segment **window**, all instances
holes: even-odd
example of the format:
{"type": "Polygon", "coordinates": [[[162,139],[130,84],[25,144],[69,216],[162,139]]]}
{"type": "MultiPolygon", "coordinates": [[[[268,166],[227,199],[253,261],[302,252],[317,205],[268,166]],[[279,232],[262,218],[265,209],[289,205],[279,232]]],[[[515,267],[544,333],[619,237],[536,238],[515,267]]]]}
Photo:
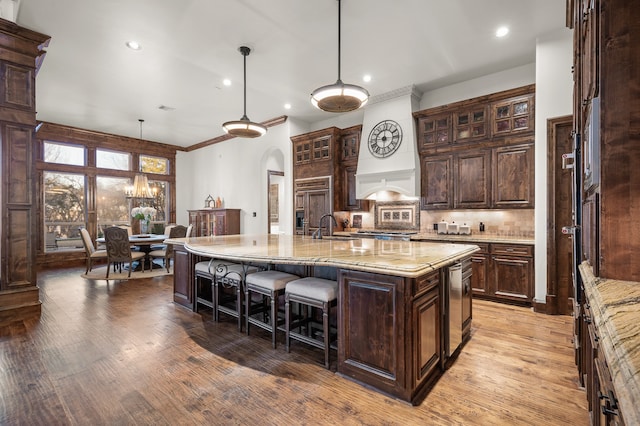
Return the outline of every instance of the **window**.
{"type": "Polygon", "coordinates": [[[85,165],[85,148],[81,146],[48,142],[44,142],[44,162],[81,166],[85,165]]]}
{"type": "Polygon", "coordinates": [[[131,208],[139,206],[153,206],[157,212],[152,219],[151,232],[162,233],[167,223],[175,220],[170,184],[175,184],[175,172],[170,169],[170,163],[175,159],[175,150],[145,143],[133,144],[121,138],[106,134],[89,140],[85,132],[51,124],[47,130],[47,139],[36,138],[39,148],[40,161],[35,162],[39,192],[38,203],[40,222],[38,226],[39,241],[36,250],[52,259],[74,259],[84,256],[84,246],[78,229],[85,226],[92,238],[102,237],[105,227],[115,225],[131,225],[133,232],[139,232],[139,222],[131,217],[131,208]],[[149,182],[154,197],[150,199],[135,199],[126,197],[125,188],[131,185],[136,175],[140,174],[140,170],[151,178],[149,182]]]}
{"type": "Polygon", "coordinates": [[[129,225],[131,221],[130,214],[130,205],[124,194],[125,187],[131,184],[130,178],[121,178],[97,176],[96,181],[96,203],[98,232],[98,236],[102,236],[102,230],[106,227],[114,225],[129,225]]]}
{"type": "Polygon", "coordinates": [[[140,171],[144,173],[160,174],[165,175],[169,174],[168,163],[168,159],[164,158],[144,155],[140,155],[140,171]]]}
{"type": "Polygon", "coordinates": [[[85,226],[85,175],[65,173],[44,172],[44,229],[45,251],[51,251],[82,248],[82,242],[80,238],[79,229],[85,226]]]}
{"type": "Polygon", "coordinates": [[[100,168],[104,168],[118,170],[130,170],[131,166],[131,155],[127,153],[97,149],[96,152],[96,166],[100,168]]]}
{"type": "Polygon", "coordinates": [[[156,208],[157,212],[154,219],[153,218],[153,223],[167,223],[167,217],[166,213],[167,209],[168,191],[168,183],[164,181],[150,181],[149,185],[155,197],[152,203],[154,208],[156,208]]]}

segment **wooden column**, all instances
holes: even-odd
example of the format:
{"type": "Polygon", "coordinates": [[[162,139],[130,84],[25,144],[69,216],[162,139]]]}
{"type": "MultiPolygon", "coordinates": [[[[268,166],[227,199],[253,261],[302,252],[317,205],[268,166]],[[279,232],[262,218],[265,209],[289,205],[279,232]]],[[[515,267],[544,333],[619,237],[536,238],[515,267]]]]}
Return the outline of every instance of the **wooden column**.
{"type": "Polygon", "coordinates": [[[34,135],[36,123],[35,98],[35,76],[44,56],[43,48],[48,44],[50,37],[20,27],[12,22],[0,19],[0,110],[0,125],[2,186],[0,190],[1,209],[0,246],[0,326],[40,314],[39,292],[37,285],[36,262],[36,196],[34,135]]]}

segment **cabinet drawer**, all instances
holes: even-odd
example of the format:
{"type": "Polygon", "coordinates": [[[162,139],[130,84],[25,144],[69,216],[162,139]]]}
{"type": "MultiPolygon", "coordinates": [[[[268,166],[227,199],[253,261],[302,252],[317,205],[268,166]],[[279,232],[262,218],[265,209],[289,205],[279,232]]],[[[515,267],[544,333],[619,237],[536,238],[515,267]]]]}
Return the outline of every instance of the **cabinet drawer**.
{"type": "Polygon", "coordinates": [[[533,257],[533,246],[527,245],[517,245],[497,244],[493,244],[491,248],[492,254],[504,255],[517,256],[522,256],[533,257]]]}
{"type": "Polygon", "coordinates": [[[480,249],[480,251],[473,253],[473,255],[484,254],[490,254],[489,243],[480,243],[474,242],[472,243],[468,243],[470,244],[477,245],[480,249]]]}
{"type": "Polygon", "coordinates": [[[331,179],[328,175],[324,177],[312,178],[296,179],[294,183],[294,189],[297,193],[297,191],[319,190],[331,189],[331,179]]]}
{"type": "Polygon", "coordinates": [[[425,275],[417,278],[414,282],[414,290],[413,294],[417,295],[434,287],[439,284],[439,271],[435,271],[425,275]]]}

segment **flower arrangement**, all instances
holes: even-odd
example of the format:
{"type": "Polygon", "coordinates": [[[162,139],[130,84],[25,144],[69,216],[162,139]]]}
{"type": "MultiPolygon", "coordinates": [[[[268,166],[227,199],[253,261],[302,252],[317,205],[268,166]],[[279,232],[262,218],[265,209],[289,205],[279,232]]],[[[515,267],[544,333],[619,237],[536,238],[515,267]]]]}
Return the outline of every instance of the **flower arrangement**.
{"type": "Polygon", "coordinates": [[[156,214],[157,210],[152,207],[136,207],[131,210],[131,216],[135,219],[141,220],[141,233],[146,233],[150,225],[151,218],[156,214]]]}

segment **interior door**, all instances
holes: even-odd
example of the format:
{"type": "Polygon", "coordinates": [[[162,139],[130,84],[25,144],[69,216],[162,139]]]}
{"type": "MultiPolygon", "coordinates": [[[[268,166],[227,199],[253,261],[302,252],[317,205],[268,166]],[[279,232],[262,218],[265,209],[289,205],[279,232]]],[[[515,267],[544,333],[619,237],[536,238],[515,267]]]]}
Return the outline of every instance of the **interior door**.
{"type": "Polygon", "coordinates": [[[548,121],[549,163],[549,191],[548,214],[549,220],[548,241],[547,296],[546,301],[548,314],[570,314],[573,309],[574,292],[573,275],[574,261],[574,243],[577,236],[573,234],[574,226],[574,194],[572,190],[574,186],[574,164],[571,157],[574,146],[572,127],[572,116],[566,116],[548,121]]]}

